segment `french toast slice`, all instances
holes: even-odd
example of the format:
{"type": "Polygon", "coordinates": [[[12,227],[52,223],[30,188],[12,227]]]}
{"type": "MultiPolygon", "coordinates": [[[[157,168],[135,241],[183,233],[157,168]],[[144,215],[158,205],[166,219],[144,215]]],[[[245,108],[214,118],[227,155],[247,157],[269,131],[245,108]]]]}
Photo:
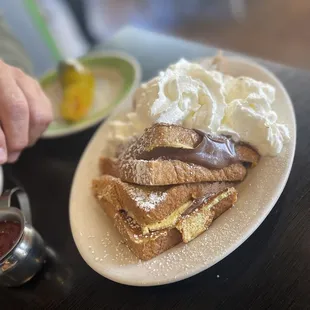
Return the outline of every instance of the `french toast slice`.
{"type": "MultiPolygon", "coordinates": [[[[124,160],[131,159],[137,159],[144,153],[159,147],[168,147],[189,149],[193,149],[200,143],[202,138],[195,130],[172,124],[158,123],[146,129],[141,137],[137,138],[133,138],[131,143],[129,143],[128,147],[124,149],[120,153],[119,158],[124,160]]],[[[235,148],[239,161],[242,162],[248,163],[254,166],[258,163],[260,156],[254,149],[247,145],[243,144],[236,144],[235,148]]]]}
{"type": "Polygon", "coordinates": [[[113,220],[116,227],[127,245],[138,258],[142,260],[148,260],[160,254],[181,242],[188,243],[206,230],[217,217],[234,205],[237,199],[237,191],[233,188],[227,188],[219,193],[212,195],[204,201],[202,205],[185,215],[181,215],[176,224],[172,227],[161,229],[144,234],[142,229],[138,222],[128,215],[126,211],[118,209],[113,203],[103,199],[100,200],[100,205],[108,216],[113,220]]]}
{"type": "Polygon", "coordinates": [[[194,149],[201,141],[202,137],[195,130],[182,127],[182,126],[164,124],[160,123],[146,129],[142,136],[132,138],[118,154],[118,158],[112,158],[102,157],[100,160],[100,169],[102,174],[109,174],[121,178],[123,181],[143,185],[156,186],[200,182],[231,181],[241,181],[246,177],[247,170],[243,163],[246,163],[255,166],[259,160],[259,154],[253,149],[246,145],[238,144],[234,147],[238,158],[238,161],[219,169],[214,169],[192,163],[179,160],[162,158],[146,160],[141,158],[146,153],[158,148],[194,149]]]}
{"type": "Polygon", "coordinates": [[[108,203],[112,204],[116,210],[122,210],[127,212],[133,219],[139,223],[144,233],[173,226],[180,215],[194,199],[202,196],[215,194],[227,188],[232,186],[232,183],[219,182],[211,183],[201,183],[183,184],[171,186],[151,187],[135,185],[123,182],[118,178],[108,175],[105,175],[93,180],[92,187],[93,194],[99,202],[108,203]]]}
{"type": "Polygon", "coordinates": [[[184,243],[188,243],[206,230],[210,226],[212,222],[236,203],[237,199],[237,194],[236,189],[232,187],[224,190],[209,197],[205,201],[202,206],[197,208],[189,214],[181,217],[179,221],[177,222],[176,227],[182,234],[182,238],[184,243]]]}
{"type": "Polygon", "coordinates": [[[139,259],[144,260],[149,260],[182,242],[182,236],[180,232],[175,228],[169,229],[165,229],[147,234],[148,235],[143,235],[141,229],[129,218],[123,213],[117,212],[114,217],[114,221],[115,225],[122,237],[125,242],[129,248],[139,259]]]}
{"type": "Polygon", "coordinates": [[[193,164],[191,164],[176,160],[148,160],[150,161],[133,159],[125,160],[120,160],[116,158],[100,157],[99,163],[101,174],[109,174],[113,176],[118,177],[125,182],[149,186],[161,186],[177,184],[204,182],[236,182],[241,181],[245,178],[247,171],[246,167],[240,163],[233,164],[223,168],[224,169],[211,169],[193,164]]]}

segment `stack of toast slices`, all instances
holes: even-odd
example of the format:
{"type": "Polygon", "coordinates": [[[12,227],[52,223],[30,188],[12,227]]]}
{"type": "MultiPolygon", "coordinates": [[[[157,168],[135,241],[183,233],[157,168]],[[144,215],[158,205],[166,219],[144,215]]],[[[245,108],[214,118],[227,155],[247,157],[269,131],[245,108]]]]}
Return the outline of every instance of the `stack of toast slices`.
{"type": "MultiPolygon", "coordinates": [[[[105,212],[114,222],[125,242],[135,255],[142,260],[148,260],[171,248],[181,242],[188,243],[208,229],[214,220],[234,205],[237,200],[236,184],[244,180],[248,168],[256,165],[259,160],[259,154],[248,145],[240,144],[234,144],[234,161],[218,167],[212,167],[207,164],[199,164],[191,161],[193,157],[187,156],[176,158],[158,154],[166,154],[166,150],[190,150],[195,151],[201,145],[203,137],[200,132],[179,126],[159,123],[147,128],[141,136],[133,137],[127,142],[118,148],[114,158],[108,157],[103,157],[99,159],[101,176],[93,180],[92,187],[93,193],[98,202],[105,212]]],[[[213,156],[222,155],[211,151],[207,154],[209,161],[214,162],[213,156]]]]}

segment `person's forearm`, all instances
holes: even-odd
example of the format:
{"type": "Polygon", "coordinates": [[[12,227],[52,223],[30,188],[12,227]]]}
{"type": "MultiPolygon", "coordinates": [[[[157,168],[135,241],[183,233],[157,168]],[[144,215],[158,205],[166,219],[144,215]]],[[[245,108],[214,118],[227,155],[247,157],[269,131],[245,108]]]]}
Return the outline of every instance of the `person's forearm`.
{"type": "Polygon", "coordinates": [[[12,65],[21,69],[30,75],[32,72],[32,66],[30,60],[26,54],[24,49],[18,40],[14,36],[5,22],[3,18],[0,15],[0,59],[1,59],[8,64],[12,65]]]}

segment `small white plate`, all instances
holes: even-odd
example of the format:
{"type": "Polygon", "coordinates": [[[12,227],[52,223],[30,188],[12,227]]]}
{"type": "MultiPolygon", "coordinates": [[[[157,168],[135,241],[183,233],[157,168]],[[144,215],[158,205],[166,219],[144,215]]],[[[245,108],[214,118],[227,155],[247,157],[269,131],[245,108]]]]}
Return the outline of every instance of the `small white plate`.
{"type": "Polygon", "coordinates": [[[43,138],[54,138],[72,134],[88,128],[98,123],[108,116],[110,112],[114,109],[116,105],[120,104],[130,96],[139,84],[141,80],[141,69],[139,64],[132,56],[116,51],[107,51],[93,54],[80,58],[81,63],[91,70],[95,78],[95,93],[92,106],[87,116],[78,122],[70,123],[63,120],[60,114],[60,105],[62,97],[62,92],[57,73],[55,70],[48,73],[41,78],[40,82],[46,94],[52,103],[54,115],[54,120],[49,127],[43,134],[43,138]]]}
{"type": "MultiPolygon", "coordinates": [[[[221,70],[234,76],[244,75],[269,83],[276,87],[276,100],[274,107],[279,116],[279,121],[288,125],[291,137],[290,142],[279,156],[272,158],[268,157],[262,158],[257,167],[250,171],[245,181],[238,187],[239,197],[237,205],[218,218],[206,232],[188,244],[180,244],[159,256],[147,262],[140,262],[121,242],[120,236],[111,222],[97,204],[90,191],[91,180],[99,174],[98,167],[98,158],[105,149],[107,133],[107,122],[100,127],[87,147],[76,171],[73,183],[70,200],[70,220],[73,236],[79,252],[90,267],[103,276],[119,283],[138,286],[148,286],[172,283],[192,276],[210,267],[224,258],[242,244],[258,227],[269,213],[277,201],[285,186],[291,169],[295,150],[296,136],[296,124],[294,111],[290,98],[280,81],[271,73],[257,64],[243,58],[228,58],[221,70]]],[[[132,103],[128,99],[123,105],[118,107],[112,118],[118,118],[132,103]]]]}

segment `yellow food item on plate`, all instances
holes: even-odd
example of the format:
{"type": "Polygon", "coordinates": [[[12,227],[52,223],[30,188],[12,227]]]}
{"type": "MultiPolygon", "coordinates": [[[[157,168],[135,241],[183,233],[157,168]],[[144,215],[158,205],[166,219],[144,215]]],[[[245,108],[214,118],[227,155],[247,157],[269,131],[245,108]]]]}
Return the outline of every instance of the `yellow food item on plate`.
{"type": "Polygon", "coordinates": [[[77,60],[73,60],[69,60],[61,61],[59,64],[58,69],[58,73],[61,85],[64,88],[69,85],[83,81],[86,83],[92,83],[94,78],[92,73],[90,70],[77,60]]]}
{"type": "Polygon", "coordinates": [[[64,89],[63,100],[61,106],[61,115],[65,120],[74,122],[80,120],[87,115],[92,104],[94,95],[93,87],[92,87],[87,83],[82,82],[78,83],[75,83],[68,86],[64,89]]]}
{"type": "Polygon", "coordinates": [[[58,70],[60,82],[63,90],[63,100],[61,104],[61,115],[65,120],[74,122],[83,119],[87,114],[93,102],[94,92],[94,86],[95,84],[94,77],[91,71],[76,60],[69,60],[67,61],[60,62],[58,70]]]}

